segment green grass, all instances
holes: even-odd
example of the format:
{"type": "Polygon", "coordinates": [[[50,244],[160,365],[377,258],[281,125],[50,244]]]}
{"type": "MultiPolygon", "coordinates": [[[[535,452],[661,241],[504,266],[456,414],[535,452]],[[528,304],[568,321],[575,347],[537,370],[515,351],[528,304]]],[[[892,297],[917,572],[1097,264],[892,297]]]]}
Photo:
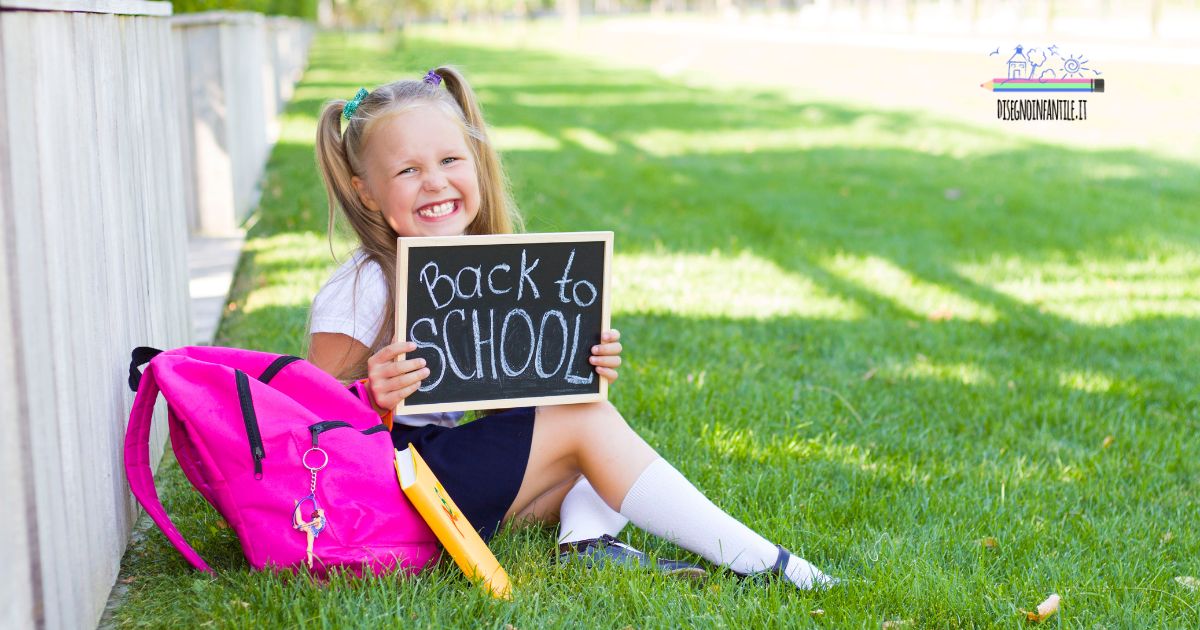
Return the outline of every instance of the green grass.
{"type": "MultiPolygon", "coordinates": [[[[121,571],[130,595],[115,617],[120,626],[307,627],[672,627],[878,627],[886,620],[912,620],[911,627],[1025,626],[1019,612],[1058,592],[1064,603],[1051,627],[1200,627],[1200,592],[1187,591],[1173,577],[1200,574],[1200,439],[1200,166],[1128,150],[1081,151],[1006,137],[924,115],[793,100],[774,92],[688,88],[639,71],[612,71],[578,59],[411,39],[404,48],[373,36],[320,36],[268,167],[261,210],[250,236],[218,342],[279,352],[302,353],[308,302],[334,265],[324,234],[324,196],[313,165],[311,140],[320,103],[448,61],[462,65],[480,93],[531,231],[610,229],[616,232],[614,323],[624,334],[626,363],[611,398],[648,441],[729,512],[847,582],[821,595],[741,583],[720,572],[697,586],[624,571],[553,570],[545,563],[554,533],[528,529],[502,533],[492,546],[516,583],[514,603],[488,602],[447,565],[414,579],[312,580],[248,572],[232,535],[169,462],[160,476],[165,504],[184,534],[217,569],[216,579],[193,573],[156,531],[135,538],[121,571]]],[[[660,555],[683,553],[630,527],[626,537],[660,555]]],[[[351,242],[339,236],[333,247],[343,256],[351,242]]]]}

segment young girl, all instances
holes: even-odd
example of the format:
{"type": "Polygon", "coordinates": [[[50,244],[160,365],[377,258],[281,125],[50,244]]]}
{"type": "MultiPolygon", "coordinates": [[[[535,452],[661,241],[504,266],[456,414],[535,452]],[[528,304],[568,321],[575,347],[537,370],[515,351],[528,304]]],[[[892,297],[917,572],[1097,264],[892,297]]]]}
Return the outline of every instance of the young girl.
{"type": "MultiPolygon", "coordinates": [[[[336,207],[340,207],[359,239],[360,249],[338,269],[313,301],[309,361],[343,380],[365,379],[378,409],[384,414],[416,390],[429,372],[422,359],[405,359],[405,353],[416,349],[413,343],[389,343],[394,325],[396,237],[510,233],[520,222],[497,155],[488,140],[484,121],[472,89],[455,69],[440,66],[420,80],[399,81],[368,92],[363,88],[352,100],[328,102],[320,118],[317,140],[318,164],[329,194],[331,231],[336,207]]],[[[395,416],[391,437],[399,447],[412,442],[475,527],[488,540],[502,523],[515,518],[561,523],[560,558],[566,560],[577,552],[590,560],[641,564],[645,556],[612,538],[629,522],[742,575],[773,571],[804,590],[833,581],[809,563],[772,543],[720,510],[638,436],[610,403],[511,409],[460,425],[461,413],[395,416]]],[[[622,351],[618,332],[610,329],[592,349],[591,363],[600,377],[615,381],[622,351]]],[[[688,565],[664,562],[656,567],[666,571],[696,571],[688,565]]]]}

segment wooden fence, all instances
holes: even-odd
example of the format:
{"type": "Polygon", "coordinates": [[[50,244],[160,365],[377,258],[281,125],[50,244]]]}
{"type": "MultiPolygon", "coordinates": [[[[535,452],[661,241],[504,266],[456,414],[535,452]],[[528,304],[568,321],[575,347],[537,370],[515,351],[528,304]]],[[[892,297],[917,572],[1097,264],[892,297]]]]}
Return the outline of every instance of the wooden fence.
{"type": "MultiPolygon", "coordinates": [[[[243,98],[257,88],[259,108],[248,121],[217,120],[249,136],[270,125],[302,66],[310,27],[300,22],[246,18],[259,42],[259,65],[235,64],[228,82],[185,91],[183,68],[192,66],[178,32],[192,30],[194,17],[174,29],[170,3],[141,0],[0,0],[0,346],[0,503],[6,512],[0,520],[0,628],[82,628],[96,625],[113,585],[136,511],[123,475],[122,441],[132,395],[125,385],[130,348],[141,345],[172,348],[189,339],[187,260],[189,209],[196,207],[197,182],[227,185],[233,195],[213,211],[244,218],[272,138],[265,132],[248,150],[225,145],[229,167],[213,177],[207,162],[191,158],[195,121],[184,113],[202,109],[214,93],[228,94],[235,83],[243,98]]],[[[163,451],[165,420],[158,416],[152,436],[152,460],[163,451]]]]}

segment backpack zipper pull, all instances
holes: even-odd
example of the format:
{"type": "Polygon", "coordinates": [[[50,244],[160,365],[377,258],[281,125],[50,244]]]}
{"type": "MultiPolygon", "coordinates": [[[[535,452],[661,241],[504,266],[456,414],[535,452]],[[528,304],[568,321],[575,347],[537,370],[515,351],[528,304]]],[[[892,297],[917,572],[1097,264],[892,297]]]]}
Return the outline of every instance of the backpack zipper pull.
{"type": "Polygon", "coordinates": [[[262,460],[266,457],[263,448],[260,446],[255,446],[252,450],[252,456],[254,461],[255,479],[257,480],[261,480],[263,476],[262,460]]]}

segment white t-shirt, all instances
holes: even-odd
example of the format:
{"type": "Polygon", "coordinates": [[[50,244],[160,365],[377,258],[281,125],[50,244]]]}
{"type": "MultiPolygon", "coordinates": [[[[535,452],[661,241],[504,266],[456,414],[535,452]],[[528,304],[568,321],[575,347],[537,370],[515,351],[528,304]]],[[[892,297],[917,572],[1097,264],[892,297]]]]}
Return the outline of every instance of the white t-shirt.
{"type": "MultiPolygon", "coordinates": [[[[340,333],[349,336],[374,351],[372,345],[383,324],[388,296],[386,280],[378,264],[371,260],[361,251],[357,251],[336,270],[315,297],[312,304],[309,333],[340,333]]],[[[451,427],[456,426],[463,416],[463,412],[443,412],[437,413],[406,415],[395,415],[395,423],[411,426],[421,426],[432,424],[451,427]]]]}

